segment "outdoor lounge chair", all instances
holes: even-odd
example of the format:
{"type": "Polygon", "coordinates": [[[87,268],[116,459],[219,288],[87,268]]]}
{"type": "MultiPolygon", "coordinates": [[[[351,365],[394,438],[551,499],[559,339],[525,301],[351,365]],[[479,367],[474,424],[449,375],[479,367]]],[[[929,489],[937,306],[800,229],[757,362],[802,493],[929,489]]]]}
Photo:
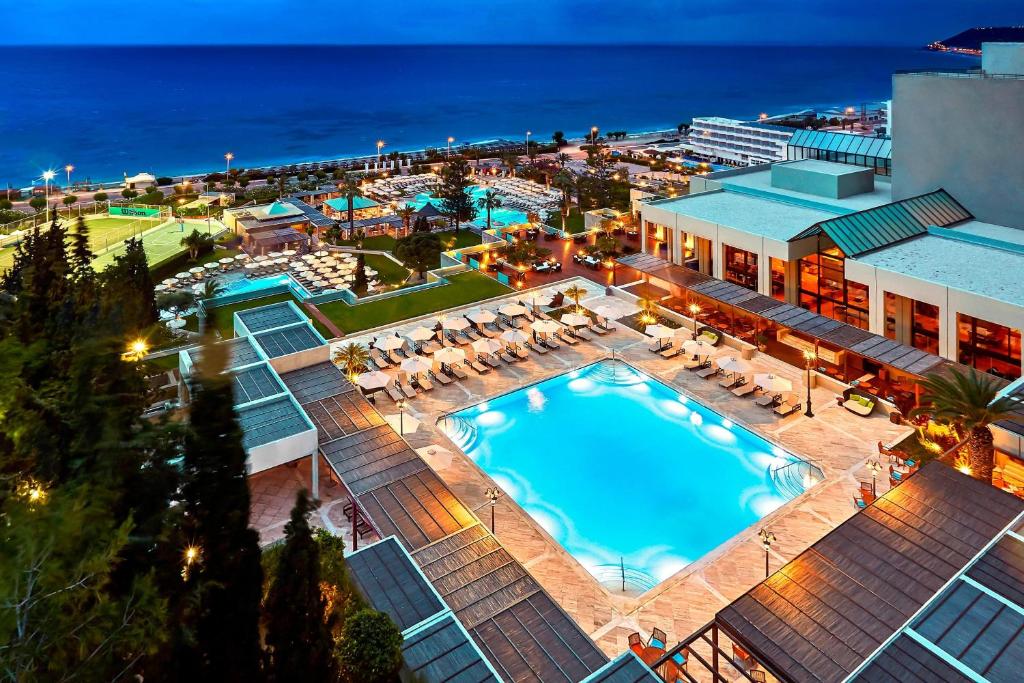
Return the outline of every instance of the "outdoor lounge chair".
{"type": "Polygon", "coordinates": [[[504,362],[509,364],[517,362],[518,359],[514,356],[510,355],[507,351],[502,351],[497,354],[504,362]]]}
{"type": "Polygon", "coordinates": [[[794,394],[788,394],[782,402],[774,407],[774,412],[781,417],[786,417],[800,410],[802,406],[798,397],[794,394]]]}
{"type": "Polygon", "coordinates": [[[607,335],[610,332],[606,329],[597,325],[597,324],[592,322],[590,326],[586,329],[597,334],[601,336],[607,335]]]}
{"type": "Polygon", "coordinates": [[[635,632],[628,635],[628,642],[630,650],[640,656],[644,649],[640,634],[635,632]]]}
{"type": "Polygon", "coordinates": [[[439,373],[435,373],[431,372],[430,374],[433,379],[443,386],[446,386],[452,384],[453,380],[447,375],[443,372],[439,373]]]}
{"type": "Polygon", "coordinates": [[[514,348],[510,347],[507,350],[508,353],[514,357],[520,360],[527,360],[529,357],[529,353],[525,347],[525,343],[523,347],[518,346],[514,348]]]}
{"type": "Polygon", "coordinates": [[[585,328],[578,328],[572,331],[573,335],[580,339],[587,341],[591,341],[594,339],[589,334],[585,328]]]}
{"type": "Polygon", "coordinates": [[[468,328],[462,332],[464,335],[469,338],[473,341],[476,341],[484,337],[479,332],[472,328],[468,328]]]}
{"type": "Polygon", "coordinates": [[[539,341],[546,347],[551,350],[557,350],[561,348],[561,345],[551,336],[546,336],[539,341]]]}
{"type": "Polygon", "coordinates": [[[667,345],[662,344],[662,340],[656,339],[649,345],[648,350],[653,353],[660,353],[673,345],[671,343],[667,345]]]}
{"type": "Polygon", "coordinates": [[[491,370],[489,368],[478,360],[474,360],[469,362],[470,366],[479,374],[485,374],[491,370]]]}
{"type": "Polygon", "coordinates": [[[371,349],[369,353],[370,359],[381,369],[389,367],[393,364],[384,357],[380,350],[376,349],[371,349]]]}
{"type": "Polygon", "coordinates": [[[404,395],[408,398],[415,398],[418,394],[417,390],[406,380],[399,380],[399,387],[404,395]]]}
{"type": "Polygon", "coordinates": [[[649,646],[664,649],[666,648],[667,636],[664,631],[656,627],[652,629],[652,635],[648,643],[649,646]]]}
{"type": "Polygon", "coordinates": [[[535,316],[539,319],[544,320],[552,320],[552,318],[546,313],[542,311],[538,310],[535,312],[535,316]]]}
{"type": "Polygon", "coordinates": [[[695,356],[684,362],[683,367],[688,370],[696,370],[702,368],[702,363],[697,356],[695,356]]]}
{"type": "Polygon", "coordinates": [[[544,348],[544,346],[539,342],[534,343],[526,342],[525,345],[528,349],[542,355],[548,354],[548,349],[544,348]]]}
{"type": "Polygon", "coordinates": [[[420,348],[423,353],[428,354],[432,354],[443,347],[434,340],[430,340],[422,344],[420,348]]]}
{"type": "Polygon", "coordinates": [[[675,357],[683,353],[683,349],[681,345],[675,344],[670,344],[669,346],[663,349],[660,353],[661,356],[666,359],[670,359],[675,357]]]}
{"type": "Polygon", "coordinates": [[[574,338],[563,329],[556,333],[558,340],[563,342],[571,346],[575,346],[580,342],[574,338]]]}
{"type": "Polygon", "coordinates": [[[503,331],[508,331],[515,328],[507,319],[500,317],[493,322],[498,327],[503,331]]]}
{"type": "Polygon", "coordinates": [[[386,387],[386,392],[391,399],[397,403],[404,398],[402,394],[395,385],[390,385],[386,387]]]}
{"type": "Polygon", "coordinates": [[[468,374],[463,370],[461,366],[457,364],[452,364],[451,368],[452,372],[459,380],[463,380],[468,379],[468,374]]]}
{"type": "Polygon", "coordinates": [[[750,380],[744,377],[744,382],[731,390],[733,394],[738,397],[745,397],[755,393],[761,388],[756,385],[750,380]]]}
{"type": "Polygon", "coordinates": [[[727,389],[731,389],[743,385],[746,381],[744,377],[735,373],[722,378],[719,382],[720,386],[727,389]]]}
{"type": "Polygon", "coordinates": [[[479,357],[484,363],[492,368],[497,368],[501,367],[502,363],[495,355],[491,354],[481,354],[479,357]]]}
{"type": "Polygon", "coordinates": [[[699,377],[703,379],[708,379],[718,374],[720,370],[716,364],[710,364],[705,367],[699,370],[697,370],[695,374],[699,377]]]}
{"type": "Polygon", "coordinates": [[[606,332],[610,332],[616,330],[616,326],[612,325],[608,319],[598,316],[595,319],[594,325],[599,328],[606,332]]]}
{"type": "Polygon", "coordinates": [[[762,407],[772,409],[782,401],[782,394],[764,394],[754,400],[755,404],[762,407]]]}
{"type": "Polygon", "coordinates": [[[418,374],[414,379],[415,386],[419,387],[422,391],[430,391],[433,389],[433,385],[427,377],[422,374],[418,374]]]}

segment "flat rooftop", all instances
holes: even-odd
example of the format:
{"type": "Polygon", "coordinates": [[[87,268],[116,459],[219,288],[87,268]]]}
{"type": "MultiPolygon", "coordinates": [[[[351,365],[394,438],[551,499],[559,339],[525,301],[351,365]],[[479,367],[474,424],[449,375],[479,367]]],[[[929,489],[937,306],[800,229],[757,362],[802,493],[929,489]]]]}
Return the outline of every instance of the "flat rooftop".
{"type": "MultiPolygon", "coordinates": [[[[1018,306],[1024,306],[1024,292],[1019,275],[1024,271],[1024,252],[1018,252],[927,234],[857,257],[856,260],[878,268],[914,277],[963,291],[994,299],[1018,306]]],[[[973,230],[983,230],[1000,227],[974,222],[973,230]]],[[[952,233],[964,230],[962,226],[951,228],[952,233]]]]}
{"type": "Polygon", "coordinates": [[[243,447],[247,450],[279,440],[312,429],[304,415],[287,396],[243,407],[237,411],[239,423],[243,431],[243,447]]]}
{"type": "MultiPolygon", "coordinates": [[[[248,337],[238,337],[218,343],[229,346],[229,367],[234,368],[241,367],[255,363],[262,360],[257,350],[253,346],[248,337]]],[[[187,351],[189,357],[194,365],[199,363],[201,356],[201,347],[196,347],[187,351]]]]}
{"type": "Polygon", "coordinates": [[[284,388],[265,362],[232,372],[234,400],[236,405],[240,405],[279,394],[284,393],[284,388]]]}
{"type": "Polygon", "coordinates": [[[833,218],[841,213],[811,208],[787,201],[761,197],[726,190],[696,194],[655,204],[657,208],[727,227],[781,241],[786,241],[805,229],[819,222],[833,218]]]}
{"type": "Polygon", "coordinates": [[[238,318],[247,329],[253,334],[303,321],[306,319],[299,315],[288,302],[282,302],[237,313],[238,318]]]}
{"type": "MultiPolygon", "coordinates": [[[[723,188],[741,192],[753,193],[759,196],[797,203],[824,210],[831,210],[838,214],[864,210],[892,202],[891,183],[882,177],[876,176],[873,191],[838,199],[774,187],[772,185],[770,167],[764,170],[728,176],[720,179],[723,188]]],[[[834,176],[844,175],[853,172],[862,172],[865,168],[849,165],[808,159],[786,164],[834,176]]]]}
{"type": "Polygon", "coordinates": [[[326,343],[308,324],[304,323],[280,329],[275,329],[257,334],[253,338],[254,342],[264,351],[269,358],[274,358],[322,346],[326,343]]]}
{"type": "Polygon", "coordinates": [[[976,220],[973,220],[957,225],[953,228],[955,231],[986,238],[1007,242],[1024,246],[1024,229],[1016,228],[994,224],[986,223],[976,220]]]}

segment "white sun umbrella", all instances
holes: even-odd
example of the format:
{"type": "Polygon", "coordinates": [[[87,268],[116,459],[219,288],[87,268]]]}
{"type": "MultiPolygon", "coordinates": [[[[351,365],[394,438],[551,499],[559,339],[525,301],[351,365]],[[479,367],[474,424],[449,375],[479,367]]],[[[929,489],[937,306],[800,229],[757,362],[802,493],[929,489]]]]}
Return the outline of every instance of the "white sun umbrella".
{"type": "Polygon", "coordinates": [[[531,323],[531,328],[536,332],[543,334],[553,334],[559,330],[561,326],[556,322],[552,320],[538,320],[531,323]]]}
{"type": "Polygon", "coordinates": [[[248,254],[244,253],[239,253],[241,254],[237,254],[234,258],[235,261],[244,261],[249,259],[250,258],[248,254]]]}
{"type": "Polygon", "coordinates": [[[590,318],[580,314],[570,313],[562,316],[561,322],[571,327],[578,327],[585,326],[590,324],[590,318]]]}
{"type": "Polygon", "coordinates": [[[400,348],[404,345],[404,340],[397,336],[393,335],[379,337],[374,343],[374,347],[378,349],[388,351],[400,348]]]}
{"type": "Polygon", "coordinates": [[[368,390],[377,390],[385,387],[392,383],[393,379],[388,375],[380,371],[372,371],[360,374],[355,378],[355,383],[362,388],[368,390]]]}
{"type": "Polygon", "coordinates": [[[163,280],[162,283],[167,286],[172,286],[178,284],[179,281],[178,278],[170,277],[163,280]]]}
{"type": "Polygon", "coordinates": [[[268,253],[268,257],[272,259],[274,259],[278,258],[282,256],[281,252],[273,251],[268,253]]]}
{"type": "Polygon", "coordinates": [[[410,339],[417,342],[422,342],[431,339],[434,335],[434,331],[424,326],[418,326],[409,332],[406,336],[410,339]]]}
{"type": "Polygon", "coordinates": [[[199,292],[204,290],[205,286],[206,285],[202,283],[198,283],[193,285],[192,284],[192,288],[193,292],[199,292]]]}
{"type": "Polygon", "coordinates": [[[608,319],[613,319],[621,315],[621,311],[609,305],[601,305],[590,310],[597,316],[608,319]]]}
{"type": "Polygon", "coordinates": [[[443,329],[450,330],[462,330],[466,328],[470,325],[469,321],[463,317],[452,317],[448,318],[445,318],[442,322],[443,329]]]}
{"type": "Polygon", "coordinates": [[[517,303],[505,304],[499,308],[499,312],[504,315],[512,317],[526,314],[528,312],[525,306],[517,303]]]}
{"type": "Polygon", "coordinates": [[[209,262],[204,265],[204,269],[210,271],[218,269],[220,264],[216,262],[209,262]]]}
{"type": "Polygon", "coordinates": [[[187,272],[180,272],[176,274],[174,276],[180,280],[183,279],[187,279],[192,276],[187,272]]]}
{"type": "Polygon", "coordinates": [[[741,358],[730,356],[718,361],[719,368],[725,371],[738,374],[743,374],[748,373],[752,370],[752,366],[746,361],[741,358]]]}
{"type": "Polygon", "coordinates": [[[307,262],[311,262],[316,260],[315,256],[311,254],[306,254],[302,256],[301,257],[302,260],[307,262]]]}
{"type": "Polygon", "coordinates": [[[416,432],[421,424],[420,420],[407,412],[403,414],[399,413],[394,414],[390,414],[383,416],[385,421],[396,431],[403,435],[416,432]]]}
{"type": "Polygon", "coordinates": [[[459,348],[451,347],[444,347],[434,352],[433,357],[436,361],[446,364],[450,364],[462,362],[465,358],[465,351],[459,348]]]}
{"type": "Polygon", "coordinates": [[[520,329],[512,329],[506,331],[501,334],[501,338],[506,341],[515,344],[521,343],[529,340],[529,335],[520,329]]]}
{"type": "Polygon", "coordinates": [[[766,373],[754,374],[754,383],[768,393],[776,393],[788,391],[792,390],[792,382],[782,377],[772,374],[766,373]]]}
{"type": "Polygon", "coordinates": [[[325,257],[329,255],[329,252],[326,250],[319,250],[313,254],[316,256],[319,257],[325,257]]]}
{"type": "Polygon", "coordinates": [[[646,334],[657,339],[666,339],[674,336],[674,332],[672,329],[660,324],[653,324],[645,326],[645,334],[646,334]]]}
{"type": "Polygon", "coordinates": [[[219,260],[219,263],[227,265],[235,262],[236,258],[228,257],[224,257],[219,260]]]}
{"type": "Polygon", "coordinates": [[[484,309],[473,311],[467,315],[468,319],[477,324],[485,324],[493,322],[497,316],[491,311],[484,309]]]}
{"type": "Polygon", "coordinates": [[[287,249],[282,252],[282,255],[288,257],[294,256],[297,252],[293,249],[287,249]]]}
{"type": "Polygon", "coordinates": [[[683,343],[682,348],[687,353],[697,355],[703,355],[711,352],[712,346],[701,340],[688,340],[683,343]]]}
{"type": "Polygon", "coordinates": [[[306,268],[306,264],[302,261],[297,260],[295,261],[290,261],[289,266],[293,269],[298,270],[302,270],[306,268]]]}
{"type": "Polygon", "coordinates": [[[490,354],[502,349],[503,345],[495,339],[489,338],[483,338],[473,342],[472,346],[475,352],[490,354]]]}
{"type": "Polygon", "coordinates": [[[550,306],[554,298],[554,294],[550,292],[532,292],[525,298],[534,306],[550,306]]]}
{"type": "Polygon", "coordinates": [[[259,268],[260,264],[253,262],[248,262],[250,263],[246,263],[244,267],[248,270],[254,270],[259,268]]]}
{"type": "Polygon", "coordinates": [[[265,255],[258,255],[253,259],[254,261],[259,263],[268,260],[269,257],[265,255]]]}
{"type": "Polygon", "coordinates": [[[156,292],[160,292],[165,291],[168,289],[168,285],[162,283],[154,286],[154,291],[156,292]]]}
{"type": "Polygon", "coordinates": [[[400,366],[403,371],[412,374],[416,374],[421,372],[425,372],[431,369],[433,363],[421,356],[415,356],[402,360],[400,366]]]}
{"type": "Polygon", "coordinates": [[[674,337],[681,339],[688,340],[693,338],[693,333],[691,329],[684,327],[679,327],[674,330],[674,337]]]}
{"type": "Polygon", "coordinates": [[[201,274],[204,272],[204,268],[201,266],[195,266],[197,267],[190,268],[188,272],[192,274],[201,274]]]}

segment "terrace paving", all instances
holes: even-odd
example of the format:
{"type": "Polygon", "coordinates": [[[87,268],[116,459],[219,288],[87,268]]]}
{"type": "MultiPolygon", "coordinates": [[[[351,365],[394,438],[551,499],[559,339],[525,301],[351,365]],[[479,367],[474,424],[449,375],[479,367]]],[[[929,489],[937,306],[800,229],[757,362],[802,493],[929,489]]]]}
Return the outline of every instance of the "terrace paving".
{"type": "MultiPolygon", "coordinates": [[[[610,657],[626,650],[628,633],[639,629],[645,636],[656,626],[668,632],[670,641],[681,639],[709,621],[718,610],[763,579],[764,553],[756,534],[761,525],[771,528],[778,540],[770,551],[771,567],[776,569],[854,513],[851,496],[860,481],[871,481],[865,464],[877,457],[876,442],[893,443],[911,430],[891,424],[883,415],[860,419],[837,405],[835,394],[822,388],[813,389],[815,419],[798,414],[783,419],[683,370],[679,360],[665,360],[647,351],[648,338],[621,325],[609,336],[541,356],[531,355],[531,360],[444,387],[440,386],[409,401],[408,412],[421,420],[419,430],[405,437],[463,503],[489,523],[488,503],[482,492],[494,483],[435,427],[436,420],[446,413],[609,356],[612,352],[668,384],[697,397],[720,412],[822,468],[827,480],[643,595],[624,595],[606,590],[511,499],[502,497],[496,506],[496,537],[610,657]]],[[[759,371],[769,371],[792,380],[795,392],[803,393],[802,370],[765,356],[757,356],[752,362],[759,371]]],[[[577,279],[559,284],[560,290],[577,283],[589,289],[583,306],[614,304],[629,312],[630,304],[604,297],[603,287],[577,279]]],[[[383,413],[398,413],[389,400],[379,393],[376,406],[383,413]]],[[[405,333],[420,323],[413,319],[395,328],[405,333]]],[[[367,343],[377,333],[344,340],[367,343]]],[[[735,349],[716,349],[714,356],[734,355],[735,349]]],[[[885,476],[878,483],[880,494],[889,487],[885,476]]]]}

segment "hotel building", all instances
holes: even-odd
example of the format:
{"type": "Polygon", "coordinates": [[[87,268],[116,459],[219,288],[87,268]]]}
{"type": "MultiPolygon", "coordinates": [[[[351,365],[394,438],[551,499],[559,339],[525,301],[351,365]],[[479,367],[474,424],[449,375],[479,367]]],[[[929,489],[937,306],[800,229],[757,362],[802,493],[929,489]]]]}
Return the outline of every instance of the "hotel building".
{"type": "Polygon", "coordinates": [[[717,117],[695,117],[685,144],[694,154],[714,162],[742,166],[762,164],[786,159],[786,145],[794,133],[794,129],[781,126],[717,117]]]}

